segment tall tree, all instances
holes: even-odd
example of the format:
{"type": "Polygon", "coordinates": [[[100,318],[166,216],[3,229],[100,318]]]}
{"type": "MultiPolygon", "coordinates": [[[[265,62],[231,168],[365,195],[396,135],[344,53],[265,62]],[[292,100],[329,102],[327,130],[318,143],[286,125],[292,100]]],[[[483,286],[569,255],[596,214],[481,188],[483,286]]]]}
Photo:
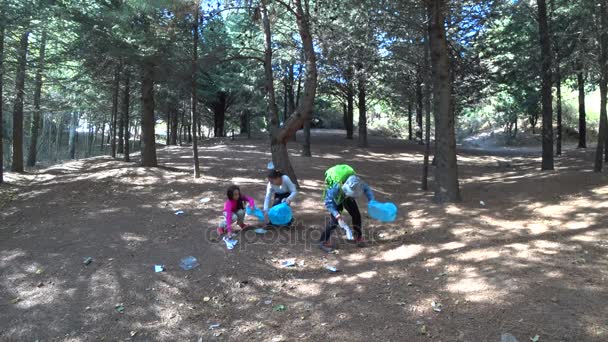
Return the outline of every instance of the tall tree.
{"type": "Polygon", "coordinates": [[[14,172],[24,173],[23,154],[23,118],[24,92],[26,71],[27,57],[29,30],[26,29],[21,35],[20,40],[18,54],[15,88],[15,97],[13,113],[13,134],[12,145],[13,149],[12,164],[11,170],[14,172]]]}
{"type": "Polygon", "coordinates": [[[124,131],[124,141],[123,145],[124,159],[125,163],[130,161],[130,112],[129,114],[130,106],[130,72],[128,66],[124,72],[124,84],[123,103],[122,116],[124,131]]]}
{"type": "Polygon", "coordinates": [[[36,162],[39,130],[41,123],[41,100],[43,71],[45,66],[45,52],[47,36],[47,29],[44,27],[41,34],[38,60],[36,68],[34,99],[34,106],[33,117],[31,122],[30,137],[30,144],[27,162],[27,166],[31,167],[35,166],[36,162]]]}
{"type": "Polygon", "coordinates": [[[69,133],[68,150],[68,155],[69,159],[74,160],[75,158],[76,147],[77,135],[77,128],[79,124],[79,113],[73,110],[70,117],[69,133]]]}
{"type": "Polygon", "coordinates": [[[360,73],[358,81],[358,98],[359,120],[359,146],[364,148],[368,147],[367,126],[367,114],[366,91],[366,76],[364,70],[359,70],[360,73]]]}
{"type": "Polygon", "coordinates": [[[157,167],[157,159],[155,143],[155,115],[154,111],[155,107],[154,94],[154,74],[155,64],[153,60],[148,59],[144,62],[141,88],[142,98],[142,116],[141,120],[142,136],[141,165],[149,167],[157,167]]]}
{"type": "Polygon", "coordinates": [[[450,77],[451,64],[447,44],[445,25],[445,20],[447,4],[445,0],[430,0],[428,3],[429,21],[428,25],[431,56],[431,62],[433,81],[433,92],[436,133],[436,153],[435,192],[434,199],[438,202],[456,202],[461,200],[459,187],[456,148],[454,113],[452,98],[452,85],[450,77]]]}
{"type": "Polygon", "coordinates": [[[585,77],[582,63],[579,64],[579,69],[577,72],[578,101],[579,123],[579,129],[578,148],[586,148],[586,119],[585,96],[585,77]]]}
{"type": "Polygon", "coordinates": [[[198,148],[198,138],[197,133],[198,123],[197,102],[198,104],[197,91],[197,82],[198,60],[199,25],[200,1],[195,1],[193,28],[193,40],[192,63],[191,88],[191,115],[193,138],[192,146],[193,158],[193,168],[194,178],[199,178],[200,175],[198,148]]]}
{"type": "Polygon", "coordinates": [[[538,10],[538,17],[540,41],[540,47],[542,59],[542,86],[541,90],[542,112],[543,123],[542,132],[542,170],[554,170],[553,145],[553,124],[552,101],[552,73],[551,69],[552,61],[552,53],[550,33],[548,28],[547,7],[545,0],[537,0],[538,10]]]}
{"type": "Polygon", "coordinates": [[[3,151],[4,149],[3,142],[4,138],[3,115],[3,104],[4,106],[3,97],[4,71],[4,44],[5,28],[4,13],[0,11],[0,184],[4,183],[4,155],[3,151]]]}
{"type": "Polygon", "coordinates": [[[600,121],[598,139],[596,151],[594,170],[596,172],[601,172],[603,167],[603,156],[606,139],[608,136],[608,118],[606,104],[607,106],[608,86],[608,7],[607,0],[600,0],[600,28],[599,38],[600,52],[599,56],[600,80],[600,121]]]}
{"type": "Polygon", "coordinates": [[[113,88],[111,116],[112,125],[111,132],[111,155],[114,159],[116,157],[117,149],[117,144],[116,137],[117,133],[118,115],[118,105],[120,85],[120,68],[117,64],[114,71],[113,88]]]}

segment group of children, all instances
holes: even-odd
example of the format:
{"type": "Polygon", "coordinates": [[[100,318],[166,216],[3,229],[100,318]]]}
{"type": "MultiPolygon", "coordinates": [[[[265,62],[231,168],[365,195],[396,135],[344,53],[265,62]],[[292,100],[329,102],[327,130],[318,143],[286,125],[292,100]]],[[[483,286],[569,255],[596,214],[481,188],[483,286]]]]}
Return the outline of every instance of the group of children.
{"type": "MultiPolygon", "coordinates": [[[[362,220],[356,199],[365,195],[370,202],[374,200],[374,196],[370,187],[358,177],[350,166],[343,164],[339,164],[327,170],[325,174],[326,185],[324,193],[324,204],[329,213],[329,218],[319,241],[319,248],[326,252],[332,252],[334,248],[330,240],[332,232],[339,226],[345,231],[349,240],[353,240],[359,248],[365,246],[361,228],[362,220]],[[342,216],[343,210],[347,211],[352,219],[352,231],[342,216]]],[[[223,210],[223,219],[217,230],[218,234],[233,237],[232,226],[235,221],[242,230],[249,228],[244,222],[247,207],[254,209],[255,205],[254,199],[242,193],[238,186],[232,184],[227,191],[227,198],[223,210]]],[[[268,181],[263,209],[265,225],[269,223],[268,213],[271,208],[279,204],[284,203],[291,205],[297,195],[297,188],[288,176],[277,170],[272,169],[267,176],[268,181]]]]}

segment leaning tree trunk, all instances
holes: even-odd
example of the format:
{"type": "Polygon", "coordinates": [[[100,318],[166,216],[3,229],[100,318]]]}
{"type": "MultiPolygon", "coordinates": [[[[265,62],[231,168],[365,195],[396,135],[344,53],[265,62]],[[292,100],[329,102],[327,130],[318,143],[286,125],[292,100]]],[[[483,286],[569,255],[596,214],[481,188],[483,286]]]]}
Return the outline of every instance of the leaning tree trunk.
{"type": "Polygon", "coordinates": [[[577,73],[578,92],[579,112],[579,137],[578,148],[586,148],[586,120],[585,97],[585,81],[583,67],[581,62],[579,65],[579,69],[577,73]]]}
{"type": "Polygon", "coordinates": [[[12,142],[13,146],[12,171],[22,173],[24,172],[23,157],[23,113],[24,91],[26,67],[26,60],[28,44],[29,31],[26,30],[21,36],[18,53],[18,59],[16,75],[15,92],[15,97],[13,113],[13,136],[12,142]]]}
{"type": "Polygon", "coordinates": [[[542,161],[541,170],[554,170],[553,147],[553,124],[552,101],[552,78],[551,65],[552,53],[550,36],[548,27],[547,8],[545,0],[537,0],[541,55],[542,57],[542,88],[541,92],[543,125],[542,128],[542,161]]]}
{"type": "MultiPolygon", "coordinates": [[[[293,136],[304,123],[311,118],[317,86],[317,73],[316,60],[310,28],[308,7],[304,8],[301,0],[293,0],[295,10],[291,9],[295,15],[304,54],[306,77],[304,83],[304,92],[301,101],[298,99],[298,106],[280,130],[278,125],[279,121],[278,111],[273,83],[271,31],[267,8],[268,0],[262,0],[262,14],[265,43],[264,68],[265,72],[265,84],[269,102],[268,118],[270,135],[271,148],[273,163],[284,172],[288,174],[295,184],[300,187],[289,159],[286,143],[288,139],[293,136]]],[[[286,7],[290,5],[283,3],[286,7]]]]}
{"type": "MultiPolygon", "coordinates": [[[[4,66],[3,62],[4,58],[4,38],[5,32],[4,21],[0,25],[0,184],[4,183],[4,174],[3,170],[4,166],[4,159],[3,148],[4,150],[3,141],[4,137],[3,118],[3,88],[4,70],[4,66]]],[[[4,17],[3,13],[1,13],[0,18],[4,17]]]]}
{"type": "Polygon", "coordinates": [[[37,150],[39,130],[41,122],[41,110],[40,105],[41,101],[42,79],[42,75],[44,67],[46,42],[47,34],[46,28],[44,28],[41,35],[39,55],[35,79],[34,102],[34,108],[30,131],[30,144],[28,153],[27,166],[34,167],[36,163],[37,150]]]}
{"type": "Polygon", "coordinates": [[[603,167],[603,150],[605,146],[605,142],[608,135],[608,118],[606,106],[607,105],[608,87],[608,24],[608,20],[606,17],[608,14],[606,0],[601,0],[600,10],[601,24],[599,65],[601,78],[600,79],[600,123],[594,169],[595,172],[601,172],[603,167]]]}
{"type": "Polygon", "coordinates": [[[142,134],[141,165],[148,167],[157,167],[157,160],[155,142],[155,125],[154,108],[155,104],[154,99],[154,71],[155,65],[151,60],[144,61],[142,83],[142,116],[141,120],[142,134]]]}
{"type": "Polygon", "coordinates": [[[69,134],[68,151],[68,155],[69,159],[73,160],[75,159],[76,143],[77,133],[76,129],[78,125],[79,114],[76,112],[72,112],[71,115],[70,119],[69,134]]]}
{"type": "Polygon", "coordinates": [[[191,69],[191,110],[192,132],[193,138],[192,142],[193,164],[193,174],[194,178],[200,178],[200,173],[198,149],[197,127],[198,129],[197,105],[198,101],[196,92],[197,88],[197,73],[198,61],[199,21],[199,10],[200,4],[197,0],[195,3],[195,10],[193,30],[193,47],[191,69]]]}
{"type": "Polygon", "coordinates": [[[445,28],[445,20],[446,0],[434,0],[429,3],[429,35],[433,81],[433,92],[436,133],[436,154],[435,193],[434,197],[436,202],[456,202],[461,200],[459,188],[455,133],[454,112],[451,99],[452,93],[452,87],[450,77],[450,63],[445,28]]]}
{"type": "Polygon", "coordinates": [[[116,66],[114,77],[113,85],[112,108],[112,114],[110,134],[111,134],[111,155],[114,159],[116,156],[116,149],[117,151],[116,141],[118,108],[119,89],[120,83],[120,73],[119,66],[116,66]]]}
{"type": "Polygon", "coordinates": [[[124,132],[124,141],[123,145],[124,159],[125,162],[130,162],[130,107],[130,78],[129,69],[125,69],[125,79],[123,99],[123,106],[122,115],[124,123],[123,122],[124,132]]]}
{"type": "Polygon", "coordinates": [[[368,147],[367,126],[367,115],[366,92],[366,76],[363,71],[359,78],[358,87],[358,98],[359,120],[359,146],[364,148],[368,147]]]}

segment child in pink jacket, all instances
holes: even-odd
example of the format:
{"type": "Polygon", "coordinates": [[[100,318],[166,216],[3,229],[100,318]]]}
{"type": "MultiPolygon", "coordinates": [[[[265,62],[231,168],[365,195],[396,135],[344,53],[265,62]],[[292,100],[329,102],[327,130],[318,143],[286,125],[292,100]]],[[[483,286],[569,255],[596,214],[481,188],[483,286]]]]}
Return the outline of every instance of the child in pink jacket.
{"type": "Polygon", "coordinates": [[[241,229],[245,229],[248,227],[244,222],[246,205],[248,205],[252,208],[256,207],[253,199],[241,193],[240,188],[235,185],[231,185],[227,191],[227,200],[225,203],[223,211],[224,219],[217,229],[218,234],[222,235],[225,233],[232,234],[232,224],[235,220],[241,229]]]}

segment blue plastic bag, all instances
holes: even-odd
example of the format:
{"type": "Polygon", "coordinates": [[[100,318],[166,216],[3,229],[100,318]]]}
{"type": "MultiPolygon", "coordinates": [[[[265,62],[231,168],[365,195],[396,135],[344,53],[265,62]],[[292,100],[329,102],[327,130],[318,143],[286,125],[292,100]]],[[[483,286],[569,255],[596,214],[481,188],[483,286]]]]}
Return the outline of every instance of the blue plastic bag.
{"type": "Polygon", "coordinates": [[[252,209],[251,207],[247,207],[246,212],[246,214],[250,216],[254,216],[261,221],[264,221],[264,214],[262,210],[256,207],[252,209]]]}
{"type": "Polygon", "coordinates": [[[290,207],[285,203],[281,203],[271,208],[268,213],[269,219],[272,224],[277,225],[286,225],[290,223],[293,217],[292,211],[290,207]]]}
{"type": "Polygon", "coordinates": [[[181,259],[180,263],[180,267],[184,270],[191,270],[199,266],[201,266],[200,265],[196,258],[192,256],[189,256],[182,259],[181,259]]]}
{"type": "Polygon", "coordinates": [[[378,202],[374,200],[374,201],[369,202],[368,207],[368,213],[370,217],[376,220],[383,222],[392,222],[396,220],[397,212],[397,208],[395,204],[390,202],[382,203],[378,202]]]}

